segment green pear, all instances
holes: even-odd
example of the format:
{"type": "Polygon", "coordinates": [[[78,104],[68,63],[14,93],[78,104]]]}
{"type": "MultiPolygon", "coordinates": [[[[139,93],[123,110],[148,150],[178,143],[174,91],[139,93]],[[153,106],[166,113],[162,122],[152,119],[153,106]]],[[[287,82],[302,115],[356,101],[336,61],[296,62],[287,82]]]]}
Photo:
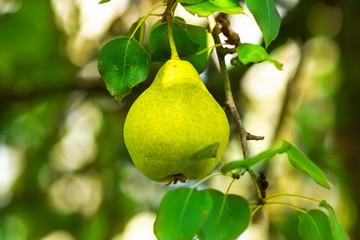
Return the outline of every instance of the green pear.
{"type": "Polygon", "coordinates": [[[208,91],[202,82],[195,68],[187,61],[176,59],[170,59],[160,69],[150,87],[141,94],[131,107],[126,118],[124,126],[124,140],[129,153],[135,165],[141,173],[150,179],[157,182],[180,181],[201,179],[210,173],[216,166],[224,151],[227,146],[229,138],[229,124],[225,113],[208,91]],[[198,160],[191,165],[181,164],[195,153],[218,142],[217,158],[210,158],[198,160]]]}

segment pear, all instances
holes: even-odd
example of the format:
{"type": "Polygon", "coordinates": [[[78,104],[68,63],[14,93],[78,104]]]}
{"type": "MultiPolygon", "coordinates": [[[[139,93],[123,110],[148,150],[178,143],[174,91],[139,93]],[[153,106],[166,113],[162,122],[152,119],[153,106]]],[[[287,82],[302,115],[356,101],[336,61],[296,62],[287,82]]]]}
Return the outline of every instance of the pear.
{"type": "Polygon", "coordinates": [[[160,69],[150,87],[141,94],[131,107],[126,118],[123,131],[125,143],[133,162],[140,172],[148,178],[157,182],[180,181],[201,179],[210,173],[216,166],[228,143],[229,137],[229,124],[225,113],[208,91],[202,82],[196,70],[190,62],[178,59],[170,59],[160,69]],[[209,158],[196,161],[191,165],[181,164],[195,153],[215,143],[219,143],[217,158],[209,158]]]}

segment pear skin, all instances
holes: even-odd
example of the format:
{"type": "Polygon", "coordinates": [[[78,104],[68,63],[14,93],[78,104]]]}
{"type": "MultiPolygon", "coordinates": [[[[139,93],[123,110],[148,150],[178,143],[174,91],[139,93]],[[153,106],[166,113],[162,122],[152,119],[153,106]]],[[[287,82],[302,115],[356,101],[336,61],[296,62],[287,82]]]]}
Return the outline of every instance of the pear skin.
{"type": "Polygon", "coordinates": [[[201,179],[210,173],[217,165],[219,159],[213,158],[198,160],[194,164],[179,168],[182,162],[197,152],[214,143],[220,143],[216,157],[220,159],[228,143],[229,137],[229,126],[227,117],[223,110],[208,91],[202,82],[196,69],[187,61],[176,59],[170,59],[160,69],[150,87],[141,94],[131,107],[127,115],[124,126],[124,138],[126,146],[134,164],[143,175],[156,182],[168,182],[174,180],[174,176],[183,176],[187,179],[192,180],[201,179]]]}

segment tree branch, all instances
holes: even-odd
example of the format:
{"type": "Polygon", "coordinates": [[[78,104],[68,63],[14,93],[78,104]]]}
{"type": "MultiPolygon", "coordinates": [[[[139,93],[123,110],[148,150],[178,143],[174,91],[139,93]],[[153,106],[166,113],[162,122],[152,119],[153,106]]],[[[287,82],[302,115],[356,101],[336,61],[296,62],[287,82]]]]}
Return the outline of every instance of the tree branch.
{"type": "Polygon", "coordinates": [[[284,125],[285,118],[288,114],[290,109],[289,108],[290,103],[299,97],[299,93],[296,92],[297,83],[299,79],[299,76],[303,67],[304,62],[305,50],[301,43],[297,43],[301,50],[299,62],[297,66],[296,70],[294,74],[287,84],[285,94],[283,100],[282,99],[281,109],[277,123],[276,127],[275,128],[271,142],[275,142],[278,138],[280,133],[281,132],[284,125]]]}
{"type": "Polygon", "coordinates": [[[172,12],[174,5],[176,2],[176,0],[168,0],[167,2],[167,6],[162,15],[162,17],[161,21],[164,22],[168,21],[168,19],[172,17],[172,12]]]}
{"type": "Polygon", "coordinates": [[[242,147],[243,155],[245,159],[249,156],[249,152],[247,144],[247,133],[243,125],[242,120],[238,111],[235,103],[233,97],[231,87],[229,76],[226,66],[225,61],[225,54],[223,53],[224,49],[223,46],[219,45],[221,42],[219,37],[220,31],[219,27],[213,15],[210,15],[208,18],[210,28],[216,45],[218,45],[216,48],[216,51],[220,67],[221,72],[223,77],[225,90],[226,99],[226,103],[229,108],[234,119],[236,123],[240,138],[242,147]]]}
{"type": "MultiPolygon", "coordinates": [[[[216,51],[220,67],[221,72],[223,77],[226,99],[226,103],[230,110],[232,115],[235,120],[239,134],[241,142],[244,159],[249,157],[249,152],[247,142],[247,140],[252,140],[254,139],[259,140],[264,137],[255,136],[248,133],[245,129],[243,125],[242,120],[236,106],[233,96],[228,72],[226,67],[225,60],[225,55],[223,46],[219,44],[221,43],[219,35],[221,31],[215,19],[214,15],[210,15],[208,18],[209,24],[216,46],[216,51]]],[[[245,171],[247,171],[251,177],[255,185],[258,195],[258,204],[263,204],[264,203],[263,193],[262,193],[257,180],[259,176],[259,174],[250,168],[245,171]]],[[[265,192],[264,196],[266,196],[265,192]]]]}
{"type": "Polygon", "coordinates": [[[34,90],[27,92],[5,91],[0,90],[0,105],[5,105],[8,103],[18,102],[19,101],[30,100],[38,98],[50,96],[55,94],[66,93],[79,90],[82,91],[87,91],[98,92],[108,94],[106,87],[103,81],[87,82],[81,79],[76,79],[70,84],[59,87],[58,86],[54,87],[38,88],[34,90]]]}

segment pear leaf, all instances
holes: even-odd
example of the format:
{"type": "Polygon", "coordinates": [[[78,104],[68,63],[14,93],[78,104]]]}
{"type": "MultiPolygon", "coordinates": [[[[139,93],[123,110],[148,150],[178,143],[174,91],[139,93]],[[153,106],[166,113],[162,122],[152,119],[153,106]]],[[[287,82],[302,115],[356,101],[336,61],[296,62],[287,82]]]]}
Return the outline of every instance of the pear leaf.
{"type": "Polygon", "coordinates": [[[111,1],[112,0],[102,0],[97,4],[103,4],[111,1]]]}
{"type": "Polygon", "coordinates": [[[249,225],[251,218],[251,212],[248,201],[242,197],[237,195],[226,195],[216,190],[212,189],[208,189],[200,192],[207,192],[211,196],[213,203],[213,208],[198,234],[199,238],[205,240],[221,240],[225,239],[229,240],[236,239],[240,234],[244,232],[249,225]]]}
{"type": "Polygon", "coordinates": [[[154,230],[155,234],[159,240],[163,240],[193,239],[211,212],[213,205],[212,199],[208,192],[204,191],[197,191],[196,189],[188,188],[179,188],[167,192],[164,197],[160,205],[154,225],[154,230]]]}
{"type": "Polygon", "coordinates": [[[303,171],[309,175],[314,181],[325,188],[330,189],[331,185],[327,179],[323,171],[314,163],[302,152],[292,144],[286,141],[283,141],[283,144],[288,146],[289,148],[287,151],[288,158],[291,164],[296,168],[303,171]]]}
{"type": "Polygon", "coordinates": [[[182,3],[182,6],[189,12],[194,15],[198,15],[200,17],[206,17],[210,15],[215,12],[221,12],[229,14],[237,14],[244,13],[243,8],[239,5],[239,1],[237,0],[205,0],[197,4],[188,4],[182,3]]]}
{"type": "Polygon", "coordinates": [[[313,218],[308,214],[301,212],[299,212],[298,216],[299,222],[298,227],[298,231],[301,238],[301,239],[306,240],[321,240],[319,230],[313,218]]]}
{"type": "Polygon", "coordinates": [[[274,59],[273,60],[262,46],[248,43],[244,43],[235,48],[238,55],[239,60],[245,65],[251,62],[257,63],[260,62],[267,61],[273,63],[275,67],[279,70],[283,70],[283,64],[274,59]]]}
{"type": "Polygon", "coordinates": [[[319,205],[322,207],[323,207],[328,210],[330,222],[331,230],[332,237],[336,240],[348,240],[350,239],[347,233],[343,230],[336,217],[335,212],[331,205],[329,204],[324,200],[325,201],[321,201],[319,205]]]}
{"type": "Polygon", "coordinates": [[[333,240],[332,233],[331,235],[330,222],[329,217],[322,211],[318,209],[313,209],[309,211],[308,212],[308,213],[312,218],[315,222],[319,231],[320,239],[329,240],[333,240]]]}
{"type": "Polygon", "coordinates": [[[134,38],[120,37],[109,41],[109,42],[104,45],[100,52],[98,60],[98,70],[100,74],[104,79],[108,90],[112,96],[114,96],[120,102],[123,97],[131,93],[132,88],[146,79],[148,74],[150,61],[150,56],[140,44],[134,38]]]}
{"type": "Polygon", "coordinates": [[[199,51],[190,55],[183,57],[183,59],[188,61],[191,62],[198,72],[199,73],[203,73],[201,72],[205,71],[207,65],[211,54],[213,50],[214,49],[210,47],[215,45],[214,40],[211,33],[210,33],[205,29],[199,26],[187,24],[187,30],[192,40],[198,43],[199,45],[199,51]],[[204,49],[208,49],[208,50],[199,54],[197,54],[201,51],[206,50],[204,49]]]}
{"type": "Polygon", "coordinates": [[[278,35],[281,23],[281,19],[279,14],[275,6],[274,0],[245,0],[247,6],[250,11],[254,17],[263,35],[265,43],[266,49],[270,44],[278,35]]]}
{"type": "Polygon", "coordinates": [[[193,164],[200,160],[206,159],[209,158],[216,158],[217,154],[217,151],[220,145],[217,141],[216,143],[210,145],[206,147],[195,153],[188,158],[183,161],[177,168],[180,169],[184,168],[193,164]]]}
{"type": "Polygon", "coordinates": [[[243,160],[235,161],[226,164],[221,168],[221,172],[225,174],[226,173],[232,170],[237,169],[247,169],[256,164],[264,160],[270,159],[274,157],[277,154],[284,153],[290,148],[286,145],[284,143],[281,147],[273,149],[269,149],[258,154],[252,157],[247,158],[243,160]]]}
{"type": "Polygon", "coordinates": [[[215,158],[217,154],[217,151],[220,145],[218,142],[215,143],[206,147],[192,155],[190,158],[193,161],[199,160],[207,158],[215,158]]]}

